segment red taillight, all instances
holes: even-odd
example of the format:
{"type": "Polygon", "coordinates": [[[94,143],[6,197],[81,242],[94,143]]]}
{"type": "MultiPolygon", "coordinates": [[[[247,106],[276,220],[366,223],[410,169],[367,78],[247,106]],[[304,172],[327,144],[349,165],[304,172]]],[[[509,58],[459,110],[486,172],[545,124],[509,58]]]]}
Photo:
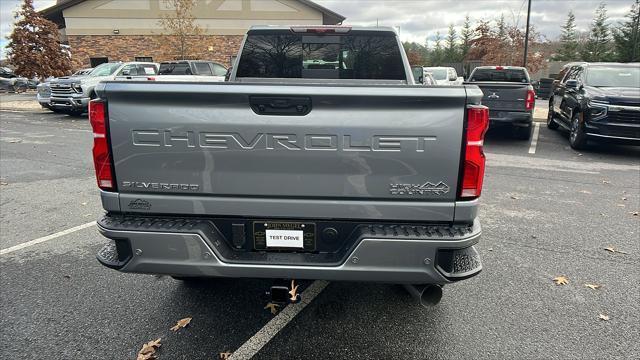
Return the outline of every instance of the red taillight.
{"type": "Polygon", "coordinates": [[[150,81],[154,81],[157,79],[154,77],[147,77],[147,80],[150,81]]]}
{"type": "Polygon", "coordinates": [[[496,65],[495,70],[502,70],[505,68],[502,66],[497,66],[496,65]]]}
{"type": "Polygon", "coordinates": [[[111,164],[111,156],[109,146],[107,142],[106,119],[106,103],[100,100],[92,100],[89,104],[89,118],[93,131],[94,142],[93,151],[93,156],[98,186],[103,190],[113,190],[114,188],[111,164]]]}
{"type": "Polygon", "coordinates": [[[525,109],[528,110],[532,110],[534,109],[535,101],[535,93],[533,89],[529,89],[527,92],[525,103],[525,109]]]}
{"type": "Polygon", "coordinates": [[[486,106],[478,105],[470,105],[467,110],[467,122],[466,139],[465,156],[463,168],[463,175],[462,186],[460,192],[460,199],[470,199],[479,197],[481,193],[485,168],[485,157],[483,151],[483,147],[484,137],[489,125],[489,111],[486,106]]]}

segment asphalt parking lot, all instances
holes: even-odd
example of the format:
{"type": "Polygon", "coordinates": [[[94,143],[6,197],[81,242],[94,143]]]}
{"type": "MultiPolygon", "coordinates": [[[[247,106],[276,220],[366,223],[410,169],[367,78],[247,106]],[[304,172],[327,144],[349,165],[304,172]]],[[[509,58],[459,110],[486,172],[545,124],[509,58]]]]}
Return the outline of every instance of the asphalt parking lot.
{"type": "Polygon", "coordinates": [[[283,329],[274,334],[274,315],[264,308],[270,280],[213,280],[190,288],[168,277],[122,274],[98,265],[94,255],[105,242],[91,223],[102,213],[91,160],[92,135],[86,117],[73,117],[38,111],[0,111],[0,250],[15,249],[0,253],[0,359],[134,359],[142,344],[161,337],[160,359],[218,359],[220,354],[265,344],[255,352],[254,359],[574,359],[640,358],[640,302],[640,216],[635,215],[640,209],[640,147],[598,145],[579,153],[569,148],[566,132],[549,130],[541,123],[535,142],[512,140],[499,128],[488,133],[485,149],[488,160],[481,210],[483,237],[478,247],[485,268],[479,276],[445,287],[443,300],[436,308],[420,309],[402,288],[388,284],[346,283],[314,283],[318,296],[277,318],[283,329]],[[181,318],[192,317],[191,325],[175,333],[168,329],[181,318]],[[38,243],[31,242],[81,225],[86,226],[38,243]],[[563,274],[569,279],[568,285],[556,286],[552,279],[563,274]],[[595,291],[584,284],[601,285],[595,291]]]}

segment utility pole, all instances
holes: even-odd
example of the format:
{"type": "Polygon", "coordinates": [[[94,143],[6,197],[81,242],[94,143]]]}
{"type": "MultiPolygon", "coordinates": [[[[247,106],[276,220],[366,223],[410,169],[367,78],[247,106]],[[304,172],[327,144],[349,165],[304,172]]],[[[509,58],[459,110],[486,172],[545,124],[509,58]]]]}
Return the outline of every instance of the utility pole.
{"type": "Polygon", "coordinates": [[[527,0],[528,2],[527,18],[526,25],[526,29],[524,43],[524,52],[523,67],[525,67],[526,69],[527,63],[528,46],[529,38],[529,30],[530,22],[531,4],[531,0],[527,0]]]}

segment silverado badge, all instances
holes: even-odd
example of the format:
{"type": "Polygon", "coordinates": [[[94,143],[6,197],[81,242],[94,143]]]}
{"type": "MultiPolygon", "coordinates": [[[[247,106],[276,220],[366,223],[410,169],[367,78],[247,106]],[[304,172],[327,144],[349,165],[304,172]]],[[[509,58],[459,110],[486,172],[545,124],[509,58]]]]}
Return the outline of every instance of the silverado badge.
{"type": "Polygon", "coordinates": [[[390,184],[390,193],[393,195],[422,195],[427,194],[442,195],[447,193],[450,191],[450,187],[446,184],[440,181],[437,185],[430,182],[427,182],[423,184],[390,184]]]}

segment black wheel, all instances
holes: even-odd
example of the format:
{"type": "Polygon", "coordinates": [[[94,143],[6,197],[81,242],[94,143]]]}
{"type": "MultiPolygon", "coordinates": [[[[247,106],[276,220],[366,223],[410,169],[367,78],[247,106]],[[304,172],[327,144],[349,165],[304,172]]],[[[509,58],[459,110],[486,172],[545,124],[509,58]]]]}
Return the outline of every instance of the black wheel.
{"type": "Polygon", "coordinates": [[[578,150],[584,149],[587,144],[587,136],[584,130],[584,124],[582,120],[582,116],[580,112],[575,112],[572,117],[571,122],[571,127],[569,139],[570,145],[573,149],[578,150]]]}
{"type": "Polygon", "coordinates": [[[526,127],[518,127],[514,126],[512,129],[512,135],[515,139],[522,140],[528,140],[531,136],[533,125],[530,125],[526,127]]]}
{"type": "Polygon", "coordinates": [[[547,120],[547,127],[552,130],[556,130],[559,126],[555,119],[555,115],[552,102],[549,105],[547,120]]]}

